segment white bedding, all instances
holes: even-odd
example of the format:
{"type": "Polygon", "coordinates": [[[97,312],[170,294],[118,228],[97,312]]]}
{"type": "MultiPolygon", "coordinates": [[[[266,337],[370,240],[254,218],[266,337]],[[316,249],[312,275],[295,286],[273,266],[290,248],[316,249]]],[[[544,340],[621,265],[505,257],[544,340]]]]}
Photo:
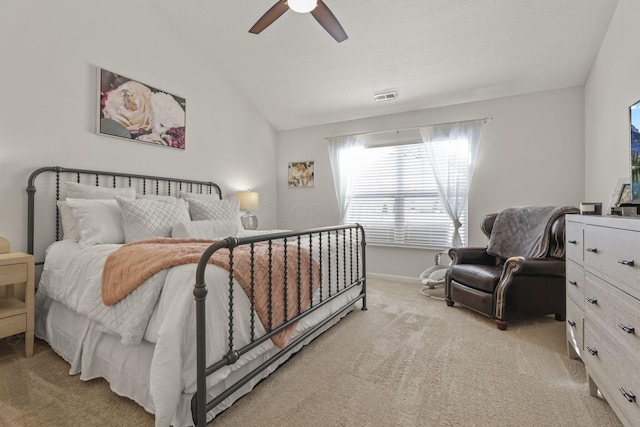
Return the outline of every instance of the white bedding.
{"type": "MultiPolygon", "coordinates": [[[[72,366],[71,373],[83,372],[82,379],[104,376],[107,368],[96,368],[106,356],[95,354],[99,342],[106,340],[121,350],[107,357],[118,357],[119,352],[138,351],[149,354],[148,376],[139,386],[142,390],[118,390],[135,386],[112,386],[115,391],[133,398],[149,411],[156,414],[156,426],[192,426],[190,398],[196,390],[195,365],[195,305],[193,299],[193,285],[195,281],[195,264],[174,267],[151,279],[119,303],[109,308],[102,304],[100,291],[102,266],[109,253],[120,245],[99,245],[80,251],[78,244],[70,241],[55,242],[49,249],[39,285],[36,302],[39,310],[47,312],[50,306],[61,312],[57,302],[78,314],[81,325],[65,326],[80,337],[63,337],[70,332],[56,334],[55,325],[41,325],[37,330],[72,366]]],[[[219,360],[228,350],[228,272],[210,264],[206,269],[207,297],[207,354],[209,363],[219,360]]],[[[276,349],[270,340],[243,356],[236,365],[225,367],[208,378],[208,387],[224,388],[224,379],[251,365],[260,363],[276,349]]],[[[234,283],[234,342],[236,349],[249,342],[249,302],[239,285],[234,283]]],[[[331,305],[318,310],[298,323],[297,332],[315,325],[360,292],[358,286],[331,305]]],[[[256,321],[256,335],[265,334],[262,325],[256,321]]],[[[223,403],[218,412],[231,404],[237,397],[223,403]]],[[[242,394],[253,386],[248,385],[242,394]]],[[[328,272],[322,275],[327,280],[328,272]]]]}
{"type": "MultiPolygon", "coordinates": [[[[124,345],[138,345],[142,339],[163,286],[168,270],[164,270],[152,277],[117,304],[110,306],[103,305],[101,293],[102,269],[108,255],[121,246],[117,244],[106,244],[90,246],[81,251],[79,243],[65,239],[50,246],[47,251],[47,258],[37,292],[54,300],[61,302],[74,311],[102,324],[107,331],[120,336],[124,345]]],[[[145,338],[151,342],[156,343],[157,327],[154,323],[145,338]]]]}

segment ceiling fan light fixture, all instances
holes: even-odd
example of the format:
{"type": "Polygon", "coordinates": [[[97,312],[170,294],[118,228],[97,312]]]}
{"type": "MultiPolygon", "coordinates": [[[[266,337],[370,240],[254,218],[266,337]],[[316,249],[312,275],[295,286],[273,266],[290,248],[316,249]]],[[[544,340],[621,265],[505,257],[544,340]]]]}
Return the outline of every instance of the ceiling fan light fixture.
{"type": "Polygon", "coordinates": [[[295,12],[300,13],[308,13],[315,9],[317,5],[317,0],[288,0],[288,4],[289,8],[295,12]]]}

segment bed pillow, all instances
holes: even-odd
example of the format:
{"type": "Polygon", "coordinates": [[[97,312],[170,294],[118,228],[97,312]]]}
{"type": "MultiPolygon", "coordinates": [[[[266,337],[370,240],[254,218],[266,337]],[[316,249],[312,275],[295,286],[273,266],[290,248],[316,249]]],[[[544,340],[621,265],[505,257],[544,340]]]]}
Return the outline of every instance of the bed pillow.
{"type": "Polygon", "coordinates": [[[217,201],[221,200],[217,193],[207,194],[209,193],[194,193],[182,191],[180,191],[180,198],[187,199],[202,200],[206,200],[206,201],[210,200],[217,201]]]}
{"type": "Polygon", "coordinates": [[[239,199],[206,200],[187,199],[192,221],[213,220],[233,220],[240,224],[239,213],[239,199]]]}
{"type": "Polygon", "coordinates": [[[178,198],[175,196],[166,195],[146,194],[136,194],[135,198],[138,199],[162,200],[175,200],[178,198]]]}
{"type": "Polygon", "coordinates": [[[126,243],[160,237],[170,237],[173,226],[178,223],[190,221],[189,212],[185,201],[177,198],[173,200],[153,199],[138,199],[134,200],[118,197],[115,198],[120,207],[122,212],[124,235],[124,239],[126,243]]]}
{"type": "Polygon", "coordinates": [[[113,188],[83,184],[66,181],[65,183],[66,189],[66,194],[67,198],[78,199],[111,199],[117,196],[133,199],[135,198],[135,189],[130,187],[117,188],[113,188]]]}
{"type": "Polygon", "coordinates": [[[197,239],[220,240],[224,239],[224,238],[237,235],[239,231],[238,223],[234,220],[205,220],[201,221],[192,221],[179,223],[174,225],[171,233],[171,237],[178,238],[192,238],[197,239]]]}
{"type": "Polygon", "coordinates": [[[124,237],[121,212],[117,202],[112,199],[72,199],[68,198],[66,202],[77,223],[79,234],[79,244],[83,249],[96,244],[119,244],[124,243],[124,237]]]}
{"type": "Polygon", "coordinates": [[[57,201],[57,205],[60,216],[60,221],[62,228],[62,240],[68,240],[79,241],[80,235],[78,225],[76,220],[72,213],[71,209],[68,205],[66,201],[57,201]]]}

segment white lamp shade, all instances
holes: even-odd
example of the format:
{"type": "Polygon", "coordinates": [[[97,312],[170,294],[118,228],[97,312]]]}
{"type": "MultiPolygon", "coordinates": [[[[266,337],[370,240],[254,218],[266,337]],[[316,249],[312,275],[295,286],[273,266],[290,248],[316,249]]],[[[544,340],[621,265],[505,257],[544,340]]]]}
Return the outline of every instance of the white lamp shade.
{"type": "Polygon", "coordinates": [[[317,0],[288,0],[288,5],[290,9],[296,12],[301,13],[307,13],[312,11],[317,5],[317,0]]]}
{"type": "Polygon", "coordinates": [[[250,191],[240,191],[236,193],[240,203],[240,210],[254,210],[258,209],[259,203],[259,193],[250,191]]]}

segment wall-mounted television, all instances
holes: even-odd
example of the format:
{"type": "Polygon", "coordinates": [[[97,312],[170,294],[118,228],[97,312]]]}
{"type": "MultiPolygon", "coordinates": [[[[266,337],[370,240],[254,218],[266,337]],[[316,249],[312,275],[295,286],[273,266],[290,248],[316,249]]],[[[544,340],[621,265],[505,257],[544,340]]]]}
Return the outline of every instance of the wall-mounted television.
{"type": "Polygon", "coordinates": [[[631,180],[631,204],[635,205],[640,204],[640,101],[639,101],[629,107],[630,125],[630,164],[631,168],[630,172],[631,180]]]}

